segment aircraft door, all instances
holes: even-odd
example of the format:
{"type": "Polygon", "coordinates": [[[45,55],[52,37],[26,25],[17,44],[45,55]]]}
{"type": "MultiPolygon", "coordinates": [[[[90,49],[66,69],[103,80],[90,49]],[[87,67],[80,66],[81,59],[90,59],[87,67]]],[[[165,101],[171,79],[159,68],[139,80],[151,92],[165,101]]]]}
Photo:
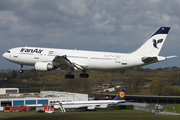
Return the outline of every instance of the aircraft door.
{"type": "Polygon", "coordinates": [[[38,60],[36,59],[39,59],[40,55],[44,55],[38,52],[35,52],[33,53],[34,59],[38,60]]]}
{"type": "Polygon", "coordinates": [[[127,65],[127,56],[122,56],[122,65],[127,65]]]}
{"type": "Polygon", "coordinates": [[[19,50],[15,50],[13,54],[12,52],[13,56],[13,61],[17,61],[15,62],[19,63],[19,53],[18,55],[19,50]]]}
{"type": "Polygon", "coordinates": [[[88,58],[88,62],[91,62],[91,55],[89,55],[88,58]]]}
{"type": "Polygon", "coordinates": [[[34,53],[34,59],[39,59],[39,53],[34,53]]]}
{"type": "Polygon", "coordinates": [[[14,58],[18,58],[18,51],[20,50],[16,50],[14,53],[14,58]]]}

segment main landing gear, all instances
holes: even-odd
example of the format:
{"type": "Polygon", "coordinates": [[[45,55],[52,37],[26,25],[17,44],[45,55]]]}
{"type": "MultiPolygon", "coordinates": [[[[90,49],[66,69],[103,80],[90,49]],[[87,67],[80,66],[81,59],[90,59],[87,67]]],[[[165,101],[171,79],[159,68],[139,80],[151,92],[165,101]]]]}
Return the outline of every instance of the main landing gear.
{"type": "Polygon", "coordinates": [[[75,76],[73,74],[69,73],[65,75],[65,78],[67,79],[71,78],[69,79],[74,79],[75,76]]]}
{"type": "Polygon", "coordinates": [[[88,78],[89,76],[89,74],[85,73],[81,73],[79,76],[79,77],[84,78],[88,78]]]}
{"type": "Polygon", "coordinates": [[[82,72],[79,76],[81,78],[88,78],[89,77],[89,73],[88,75],[85,70],[83,70],[83,74],[82,72]]]}
{"type": "Polygon", "coordinates": [[[20,65],[19,64],[20,68],[19,72],[22,73],[25,71],[22,69],[23,67],[23,65],[20,65]]]}
{"type": "MultiPolygon", "coordinates": [[[[74,79],[75,77],[73,74],[72,75],[70,71],[69,73],[65,75],[65,78],[68,79],[74,79]]],[[[89,76],[89,74],[85,73],[85,71],[82,72],[84,73],[82,73],[78,76],[81,78],[88,78],[89,76]]]]}

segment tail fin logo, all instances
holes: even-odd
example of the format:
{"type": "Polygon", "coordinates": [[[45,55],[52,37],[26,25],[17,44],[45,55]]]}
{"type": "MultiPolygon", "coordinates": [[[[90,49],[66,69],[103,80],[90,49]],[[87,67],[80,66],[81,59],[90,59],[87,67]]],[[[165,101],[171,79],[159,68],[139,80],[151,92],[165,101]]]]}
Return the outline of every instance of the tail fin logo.
{"type": "Polygon", "coordinates": [[[125,94],[122,90],[122,93],[121,91],[119,95],[122,99],[125,95],[125,94]]]}
{"type": "Polygon", "coordinates": [[[162,43],[163,41],[163,39],[161,39],[157,40],[153,39],[153,46],[158,49],[159,49],[157,46],[158,43],[162,43]]]}
{"type": "Polygon", "coordinates": [[[117,95],[115,99],[113,100],[124,100],[126,89],[126,87],[122,87],[122,88],[118,94],[117,95]]]}

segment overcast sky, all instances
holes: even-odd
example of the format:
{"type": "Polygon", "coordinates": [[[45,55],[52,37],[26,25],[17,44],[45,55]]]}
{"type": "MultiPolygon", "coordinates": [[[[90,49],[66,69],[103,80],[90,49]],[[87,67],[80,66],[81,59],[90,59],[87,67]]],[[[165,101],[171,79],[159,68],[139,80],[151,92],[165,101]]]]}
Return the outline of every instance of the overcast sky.
{"type": "MultiPolygon", "coordinates": [[[[164,56],[176,55],[180,56],[180,17],[180,0],[106,0],[0,0],[0,51],[1,55],[11,48],[25,46],[49,47],[54,48],[72,49],[87,50],[100,51],[115,52],[122,52],[126,53],[134,50],[141,46],[153,33],[156,30],[161,26],[166,26],[171,28],[163,47],[159,55],[164,56]]],[[[146,66],[143,68],[162,68],[175,66],[180,67],[179,63],[180,57],[177,57],[161,62],[146,66]]],[[[18,65],[5,60],[2,56],[0,58],[1,64],[0,69],[19,69],[18,65]]]]}

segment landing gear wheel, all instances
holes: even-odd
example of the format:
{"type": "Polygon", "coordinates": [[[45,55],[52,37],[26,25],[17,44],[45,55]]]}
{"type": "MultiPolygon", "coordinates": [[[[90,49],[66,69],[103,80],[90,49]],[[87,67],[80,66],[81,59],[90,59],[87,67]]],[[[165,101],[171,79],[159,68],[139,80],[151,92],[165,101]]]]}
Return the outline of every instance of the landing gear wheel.
{"type": "Polygon", "coordinates": [[[72,74],[66,74],[65,77],[67,79],[74,79],[76,77],[72,74]]]}
{"type": "Polygon", "coordinates": [[[84,74],[84,77],[87,78],[89,77],[89,74],[84,74]]]}
{"type": "Polygon", "coordinates": [[[19,72],[22,73],[25,71],[21,69],[20,68],[19,72]]]}
{"type": "Polygon", "coordinates": [[[23,68],[22,70],[23,66],[24,65],[19,65],[20,69],[19,72],[22,73],[24,72],[23,68]]]}
{"type": "Polygon", "coordinates": [[[84,76],[84,74],[82,73],[78,76],[81,78],[85,77],[84,76]]]}
{"type": "Polygon", "coordinates": [[[70,75],[70,79],[74,79],[75,76],[74,75],[70,75]]]}
{"type": "Polygon", "coordinates": [[[88,78],[89,76],[89,74],[83,73],[82,72],[79,76],[82,78],[88,78]]]}
{"type": "Polygon", "coordinates": [[[68,79],[69,77],[68,73],[67,75],[66,73],[65,78],[68,79]]]}

